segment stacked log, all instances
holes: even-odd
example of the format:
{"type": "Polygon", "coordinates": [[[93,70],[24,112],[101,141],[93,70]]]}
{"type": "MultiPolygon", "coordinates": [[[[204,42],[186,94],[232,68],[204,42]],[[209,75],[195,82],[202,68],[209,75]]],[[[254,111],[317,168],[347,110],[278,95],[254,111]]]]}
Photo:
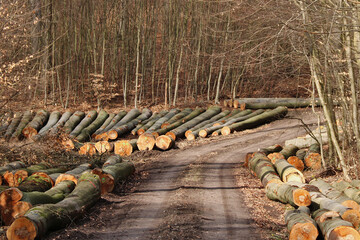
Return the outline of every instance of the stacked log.
{"type": "Polygon", "coordinates": [[[150,133],[144,133],[140,135],[137,141],[137,148],[141,151],[149,150],[153,150],[154,147],[156,143],[156,139],[154,135],[150,133]]]}
{"type": "Polygon", "coordinates": [[[70,134],[81,121],[85,116],[85,113],[81,111],[76,111],[76,112],[72,114],[70,118],[65,122],[63,129],[65,134],[70,134]]]}
{"type": "Polygon", "coordinates": [[[22,117],[16,129],[13,133],[11,137],[11,140],[21,140],[23,137],[23,133],[22,135],[23,130],[32,119],[33,117],[33,115],[31,111],[26,111],[22,116],[22,117]]]}
{"type": "Polygon", "coordinates": [[[136,134],[140,136],[146,132],[159,120],[165,116],[167,113],[168,115],[168,111],[164,111],[160,112],[157,116],[152,119],[151,119],[145,124],[140,127],[136,132],[136,134]]]}
{"type": "Polygon", "coordinates": [[[63,181],[68,180],[73,181],[76,185],[78,182],[78,178],[84,173],[88,171],[90,171],[91,165],[92,164],[84,163],[71,170],[64,173],[65,174],[60,174],[57,178],[55,182],[55,186],[56,185],[63,181]]]}
{"type": "Polygon", "coordinates": [[[279,175],[283,182],[294,182],[305,183],[305,179],[301,171],[300,171],[293,166],[284,159],[278,159],[274,164],[275,167],[279,175]]]}
{"type": "Polygon", "coordinates": [[[127,113],[126,111],[121,111],[116,115],[114,117],[107,126],[102,129],[100,129],[93,134],[92,137],[93,138],[96,140],[107,140],[106,137],[107,135],[103,133],[105,133],[111,129],[128,114],[127,113]]]}
{"type": "MultiPolygon", "coordinates": [[[[188,115],[193,111],[191,108],[186,108],[184,109],[180,112],[176,114],[161,124],[160,128],[165,128],[174,123],[184,118],[188,115]]],[[[158,130],[158,127],[157,128],[158,130]]]]}
{"type": "Polygon", "coordinates": [[[284,106],[290,108],[304,108],[310,106],[314,104],[316,106],[320,106],[321,104],[319,99],[311,100],[313,99],[295,98],[261,98],[253,99],[249,98],[251,99],[238,99],[234,101],[234,107],[239,107],[242,109],[274,109],[280,106],[284,106]]]}
{"type": "Polygon", "coordinates": [[[9,126],[8,126],[4,135],[5,140],[8,141],[9,141],[12,135],[18,126],[22,118],[23,114],[20,112],[16,112],[9,126]]]}
{"type": "Polygon", "coordinates": [[[311,203],[311,198],[309,192],[296,186],[291,185],[291,184],[280,182],[273,182],[266,185],[266,195],[270,200],[279,201],[286,204],[289,204],[295,207],[302,206],[309,206],[311,203]]]}
{"type": "Polygon", "coordinates": [[[90,124],[86,127],[81,130],[80,134],[76,136],[75,140],[79,142],[83,142],[91,138],[91,135],[105,122],[109,115],[106,111],[102,109],[97,115],[96,119],[90,124]]]}
{"type": "Polygon", "coordinates": [[[137,139],[134,139],[130,140],[121,140],[114,143],[114,153],[119,155],[122,156],[130,156],[136,149],[137,151],[137,139]]]}
{"type": "Polygon", "coordinates": [[[94,111],[91,111],[82,119],[80,123],[78,123],[76,127],[73,129],[69,135],[70,138],[75,138],[80,134],[82,130],[88,126],[96,119],[97,115],[97,111],[93,110],[94,111]]]}
{"type": "Polygon", "coordinates": [[[37,134],[32,137],[33,140],[36,141],[40,139],[42,137],[46,135],[55,124],[57,124],[57,123],[61,117],[61,113],[59,111],[55,111],[50,114],[47,124],[43,127],[40,130],[37,134]]]}
{"type": "Polygon", "coordinates": [[[305,165],[309,168],[316,170],[320,169],[322,164],[321,163],[320,145],[316,143],[310,146],[309,149],[305,155],[304,158],[305,165]]]}
{"type": "Polygon", "coordinates": [[[53,136],[57,134],[58,134],[59,130],[62,128],[72,115],[72,113],[68,111],[66,112],[64,112],[59,120],[49,131],[49,135],[53,136]]]}
{"type": "Polygon", "coordinates": [[[250,160],[248,165],[249,169],[252,173],[253,174],[259,178],[265,188],[269,183],[273,182],[277,182],[281,181],[274,167],[269,160],[263,153],[257,152],[253,154],[250,160]]]}
{"type": "Polygon", "coordinates": [[[25,137],[29,139],[38,134],[38,132],[45,124],[48,120],[50,114],[48,111],[44,110],[39,110],[41,111],[38,111],[32,121],[28,123],[26,127],[23,129],[22,133],[25,137]]]}
{"type": "Polygon", "coordinates": [[[106,141],[99,141],[94,144],[95,148],[99,154],[102,154],[108,152],[112,152],[114,148],[114,143],[106,141]]]}
{"type": "Polygon", "coordinates": [[[287,226],[289,233],[289,240],[316,240],[319,234],[315,220],[311,219],[310,212],[309,208],[305,207],[299,207],[298,209],[294,209],[286,211],[285,216],[285,222],[287,226]]]}
{"type": "Polygon", "coordinates": [[[360,204],[360,190],[352,185],[350,183],[343,180],[341,180],[334,182],[332,185],[335,189],[345,194],[345,195],[353,200],[359,204],[360,204]]]}

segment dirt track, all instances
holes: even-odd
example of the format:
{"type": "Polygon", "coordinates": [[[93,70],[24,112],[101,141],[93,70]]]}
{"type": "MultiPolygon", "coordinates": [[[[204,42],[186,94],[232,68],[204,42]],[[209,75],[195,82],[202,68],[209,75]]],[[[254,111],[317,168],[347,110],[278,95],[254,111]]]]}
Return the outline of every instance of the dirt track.
{"type": "MultiPolygon", "coordinates": [[[[261,128],[234,134],[229,137],[221,137],[217,140],[181,149],[177,149],[146,159],[141,160],[141,171],[138,175],[148,176],[128,194],[114,193],[104,197],[89,213],[86,218],[76,223],[70,228],[50,234],[47,239],[185,239],[258,239],[263,238],[252,222],[248,209],[245,204],[241,191],[242,185],[237,183],[242,181],[236,170],[240,167],[246,153],[277,143],[283,143],[286,139],[290,139],[304,134],[305,132],[299,120],[291,119],[284,119],[272,123],[261,128]]],[[[300,116],[308,125],[317,121],[312,113],[290,112],[291,116],[300,116]]]]}

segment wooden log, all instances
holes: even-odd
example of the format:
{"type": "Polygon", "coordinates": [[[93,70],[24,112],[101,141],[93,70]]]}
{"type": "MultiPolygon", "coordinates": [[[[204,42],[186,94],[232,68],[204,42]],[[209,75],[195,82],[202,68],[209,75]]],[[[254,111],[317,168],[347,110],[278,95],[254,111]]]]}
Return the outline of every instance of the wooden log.
{"type": "Polygon", "coordinates": [[[93,133],[91,137],[94,138],[101,132],[103,132],[103,131],[112,121],[116,115],[115,113],[110,113],[109,115],[102,125],[93,133]]]}
{"type": "Polygon", "coordinates": [[[168,112],[169,111],[163,111],[161,112],[155,117],[149,120],[149,121],[136,131],[136,134],[139,135],[139,136],[143,134],[151,127],[160,119],[165,116],[168,112]]]}
{"type": "Polygon", "coordinates": [[[50,113],[46,110],[41,110],[39,111],[38,111],[33,119],[27,125],[23,130],[22,133],[24,136],[25,137],[29,139],[38,134],[38,132],[45,124],[48,120],[50,113]]]}
{"type": "Polygon", "coordinates": [[[76,111],[65,123],[63,129],[66,134],[70,134],[81,121],[85,116],[85,113],[81,111],[76,111]]]}
{"type": "Polygon", "coordinates": [[[31,209],[21,217],[16,219],[7,230],[6,234],[8,239],[32,239],[44,237],[47,232],[65,227],[71,223],[77,218],[83,215],[85,211],[95,204],[99,200],[101,195],[100,188],[100,180],[98,176],[90,173],[86,173],[81,176],[79,183],[72,192],[63,200],[55,204],[46,204],[37,206],[31,209]]]}
{"type": "Polygon", "coordinates": [[[273,152],[275,153],[271,153],[268,155],[267,156],[273,164],[277,163],[275,162],[281,159],[284,159],[285,161],[285,158],[282,154],[278,152],[273,152]]]}
{"type": "MultiPolygon", "coordinates": [[[[139,110],[135,108],[135,109],[130,110],[125,116],[110,129],[106,132],[108,132],[121,126],[130,122],[135,119],[142,114],[139,110]]],[[[146,111],[147,111],[147,109],[143,109],[146,111]]]]}
{"type": "MultiPolygon", "coordinates": [[[[166,128],[170,125],[182,119],[188,115],[193,111],[191,108],[186,108],[179,112],[167,120],[163,123],[162,123],[160,127],[161,129],[166,128]]],[[[158,126],[155,130],[159,129],[158,126]]]]}
{"type": "Polygon", "coordinates": [[[85,163],[84,163],[71,170],[59,175],[56,179],[55,184],[55,186],[61,182],[67,180],[73,181],[76,184],[78,184],[78,178],[84,173],[88,171],[90,171],[91,164],[85,163]]]}
{"type": "MultiPolygon", "coordinates": [[[[123,110],[124,111],[120,111],[111,121],[107,127],[101,131],[96,133],[96,135],[98,135],[106,132],[110,130],[120,121],[128,114],[127,112],[123,110]]],[[[96,136],[95,135],[95,140],[98,140],[96,136]]]]}
{"type": "Polygon", "coordinates": [[[8,127],[11,123],[12,119],[13,121],[14,116],[12,112],[7,112],[3,114],[0,117],[0,137],[2,137],[5,133],[8,127]]]}
{"type": "Polygon", "coordinates": [[[351,185],[350,183],[340,179],[340,180],[333,182],[332,185],[335,189],[343,193],[350,198],[359,204],[360,204],[360,190],[357,188],[351,185]]]}
{"type": "Polygon", "coordinates": [[[54,125],[58,122],[61,117],[61,113],[59,111],[55,111],[50,114],[49,119],[46,125],[40,129],[40,130],[37,135],[33,136],[32,139],[32,140],[37,141],[47,134],[54,125]]]}
{"type": "Polygon", "coordinates": [[[107,133],[109,139],[114,140],[125,134],[129,133],[137,124],[149,118],[152,114],[151,110],[149,109],[145,109],[141,112],[143,113],[134,119],[123,125],[117,126],[119,127],[114,128],[107,133]]]}
{"type": "Polygon", "coordinates": [[[279,152],[284,148],[281,145],[277,144],[276,144],[275,145],[267,147],[268,148],[261,148],[257,151],[264,153],[266,156],[272,153],[279,152]]]}
{"type": "Polygon", "coordinates": [[[7,164],[1,167],[0,168],[0,175],[3,175],[5,172],[14,170],[22,168],[25,168],[26,167],[25,163],[24,163],[20,161],[15,161],[13,162],[7,163],[7,164]]]}
{"type": "Polygon", "coordinates": [[[319,209],[312,214],[314,219],[319,227],[325,239],[331,240],[340,239],[360,239],[359,233],[353,227],[351,223],[342,219],[338,216],[336,212],[325,209],[319,209]]]}
{"type": "Polygon", "coordinates": [[[276,161],[274,165],[276,169],[276,170],[283,182],[296,182],[305,183],[305,179],[302,173],[292,165],[289,163],[284,159],[280,159],[276,161]]]}
{"type": "Polygon", "coordinates": [[[114,144],[112,142],[104,141],[99,141],[94,144],[95,148],[99,154],[102,154],[108,152],[112,152],[114,148],[114,144]]]}
{"type": "Polygon", "coordinates": [[[66,112],[64,112],[58,122],[48,131],[48,135],[53,136],[57,135],[60,129],[64,127],[65,124],[69,119],[72,115],[72,112],[68,111],[66,112]]]}
{"type": "MultiPolygon", "coordinates": [[[[240,107],[242,109],[274,109],[280,106],[284,106],[288,108],[303,108],[311,106],[313,104],[313,100],[311,99],[305,99],[295,98],[291,99],[287,98],[282,99],[280,98],[274,98],[270,99],[265,99],[261,101],[253,102],[249,101],[245,102],[241,102],[240,107]]],[[[320,102],[321,101],[317,100],[314,102],[316,106],[320,106],[320,102]]]]}
{"type": "Polygon", "coordinates": [[[36,172],[47,169],[50,167],[45,164],[35,164],[37,165],[33,165],[27,168],[25,168],[14,170],[10,172],[6,172],[3,177],[10,187],[16,187],[20,185],[26,178],[36,172]]]}
{"type": "Polygon", "coordinates": [[[71,132],[69,135],[70,138],[75,138],[80,134],[82,130],[88,126],[96,119],[97,115],[97,111],[93,110],[89,112],[81,121],[71,132]]]}
{"type": "Polygon", "coordinates": [[[310,210],[306,207],[302,207],[293,210],[289,210],[285,212],[285,222],[287,226],[287,228],[289,232],[289,240],[316,240],[319,234],[316,222],[312,219],[310,215],[309,216],[310,210]]]}
{"type": "Polygon", "coordinates": [[[295,156],[302,160],[304,160],[307,150],[305,149],[300,149],[296,152],[295,156]]]}
{"type": "MultiPolygon", "coordinates": [[[[213,124],[213,125],[217,124],[215,125],[221,125],[225,123],[230,118],[235,117],[239,114],[245,114],[239,109],[235,109],[230,112],[232,113],[230,113],[222,118],[221,118],[214,123],[213,124]]],[[[249,113],[251,113],[250,110],[249,113]]]]}
{"type": "Polygon", "coordinates": [[[234,131],[239,131],[251,128],[254,128],[272,121],[277,120],[284,117],[287,113],[288,111],[286,107],[278,107],[274,109],[250,118],[246,120],[223,127],[221,131],[222,135],[228,135],[232,133],[234,131]]]}
{"type": "Polygon", "coordinates": [[[300,149],[297,146],[293,145],[287,145],[279,152],[285,157],[283,158],[287,159],[292,156],[296,156],[296,152],[300,149]]]}
{"type": "Polygon", "coordinates": [[[203,138],[207,137],[208,136],[219,129],[221,129],[226,126],[236,122],[238,121],[242,121],[250,118],[259,114],[261,110],[258,111],[253,113],[252,114],[250,110],[244,110],[246,111],[242,111],[232,117],[229,118],[225,120],[225,123],[218,125],[213,125],[213,126],[202,129],[199,132],[199,136],[203,138]]]}
{"type": "Polygon", "coordinates": [[[74,138],[79,142],[84,142],[90,139],[92,134],[105,122],[109,115],[106,111],[102,109],[102,110],[99,111],[95,120],[91,122],[88,126],[82,129],[79,135],[78,135],[74,138]]]}
{"type": "MultiPolygon", "coordinates": [[[[149,122],[150,122],[152,126],[157,120],[164,116],[169,112],[165,110],[163,112],[157,113],[158,112],[153,113],[151,117],[143,121],[136,126],[131,132],[132,135],[137,135],[139,130],[149,122]]],[[[140,135],[146,131],[143,130],[138,133],[142,133],[140,135]]]]}
{"type": "Polygon", "coordinates": [[[248,165],[249,169],[252,173],[253,174],[259,178],[265,188],[269,183],[274,182],[281,182],[280,178],[277,174],[274,167],[271,163],[270,161],[263,153],[259,152],[254,152],[256,153],[253,153],[250,160],[249,161],[248,165]]]}
{"type": "Polygon", "coordinates": [[[302,172],[303,171],[305,167],[303,161],[297,157],[296,156],[292,156],[288,158],[287,161],[297,169],[302,172]]]}
{"type": "Polygon", "coordinates": [[[137,151],[137,139],[134,139],[130,140],[121,140],[114,143],[114,153],[119,155],[122,156],[130,156],[136,149],[137,151]]]}
{"type": "Polygon", "coordinates": [[[171,119],[175,116],[178,116],[180,114],[185,114],[190,109],[185,110],[185,109],[181,112],[177,109],[171,109],[167,114],[160,118],[150,127],[144,132],[149,133],[151,133],[161,128],[161,125],[170,119],[171,119]]]}
{"type": "Polygon", "coordinates": [[[273,182],[266,185],[266,196],[271,200],[282,202],[282,203],[289,204],[295,207],[300,206],[309,206],[311,203],[311,198],[309,192],[305,190],[289,184],[285,183],[278,183],[273,182]]]}
{"type": "Polygon", "coordinates": [[[311,145],[304,158],[305,165],[309,168],[316,170],[320,169],[321,167],[321,159],[320,148],[319,144],[316,143],[311,145]]]}
{"type": "Polygon", "coordinates": [[[137,146],[140,151],[153,150],[154,147],[156,143],[156,139],[155,136],[150,133],[142,133],[144,134],[140,135],[137,141],[137,146]]]}
{"type": "Polygon", "coordinates": [[[115,154],[110,156],[109,156],[105,162],[104,163],[102,167],[103,168],[107,166],[112,165],[119,163],[121,163],[123,161],[121,157],[121,156],[115,154]]]}
{"type": "Polygon", "coordinates": [[[88,143],[84,143],[79,149],[78,153],[81,155],[86,155],[93,156],[97,151],[94,143],[86,142],[88,143]]]}
{"type": "Polygon", "coordinates": [[[184,136],[186,131],[190,129],[200,123],[211,118],[221,112],[221,108],[217,106],[211,106],[213,107],[209,107],[206,111],[194,118],[190,120],[176,128],[166,133],[166,135],[170,136],[173,140],[175,140],[184,136]]]}
{"type": "Polygon", "coordinates": [[[21,120],[16,129],[13,133],[10,140],[21,140],[23,137],[22,131],[32,119],[33,115],[31,111],[26,111],[22,116],[21,120]]]}
{"type": "Polygon", "coordinates": [[[352,186],[360,190],[360,180],[355,179],[357,180],[352,180],[350,183],[352,186]]]}
{"type": "Polygon", "coordinates": [[[22,118],[22,113],[20,112],[16,112],[9,126],[8,126],[4,135],[5,140],[8,141],[9,141],[12,135],[15,131],[19,124],[22,118]]]}
{"type": "Polygon", "coordinates": [[[53,186],[52,179],[48,177],[37,175],[34,174],[27,178],[22,182],[20,184],[17,188],[23,192],[31,192],[35,191],[44,192],[48,190],[53,186]]]}
{"type": "Polygon", "coordinates": [[[156,146],[157,148],[165,151],[170,149],[174,146],[175,142],[175,141],[171,136],[165,135],[161,135],[156,138],[156,146]]]}

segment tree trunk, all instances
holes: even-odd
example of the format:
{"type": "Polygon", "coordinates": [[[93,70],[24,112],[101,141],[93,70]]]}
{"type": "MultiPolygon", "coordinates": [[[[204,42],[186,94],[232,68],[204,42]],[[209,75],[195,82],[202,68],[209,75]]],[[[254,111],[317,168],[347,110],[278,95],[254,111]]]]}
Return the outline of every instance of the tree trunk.
{"type": "Polygon", "coordinates": [[[190,108],[185,108],[185,109],[178,113],[162,124],[161,125],[161,129],[165,128],[172,124],[173,123],[174,123],[182,119],[188,115],[192,112],[192,109],[190,108]]]}
{"type": "Polygon", "coordinates": [[[131,121],[136,118],[140,115],[141,115],[141,112],[137,109],[136,108],[131,110],[125,115],[125,116],[110,129],[106,131],[109,131],[125,124],[131,121]]]}
{"type": "Polygon", "coordinates": [[[46,125],[42,128],[40,130],[37,135],[33,136],[32,139],[36,141],[47,134],[54,125],[58,122],[61,117],[61,113],[57,111],[55,111],[50,114],[49,119],[46,125]]]}
{"type": "Polygon", "coordinates": [[[82,130],[91,124],[96,118],[98,114],[97,115],[97,111],[93,110],[89,112],[81,121],[71,132],[69,135],[70,138],[75,138],[80,134],[82,130]]]}
{"type": "Polygon", "coordinates": [[[38,134],[38,132],[44,125],[47,121],[50,115],[48,111],[44,110],[39,110],[36,115],[31,122],[30,121],[24,129],[23,129],[22,133],[27,139],[31,138],[37,134],[38,134]]]}
{"type": "Polygon", "coordinates": [[[131,132],[131,134],[135,136],[136,135],[139,133],[137,132],[142,133],[138,135],[140,135],[146,131],[143,130],[144,126],[148,124],[148,126],[152,126],[156,121],[168,113],[165,109],[164,111],[163,111],[159,113],[153,113],[153,115],[148,119],[138,124],[131,132]],[[138,130],[142,129],[141,131],[138,130]]]}
{"type": "Polygon", "coordinates": [[[275,144],[275,145],[267,147],[268,148],[263,148],[259,149],[259,152],[261,152],[265,154],[266,156],[272,153],[276,152],[280,152],[283,148],[281,145],[275,144]]]}
{"type": "Polygon", "coordinates": [[[121,163],[123,161],[121,157],[121,156],[115,154],[113,155],[112,155],[109,157],[107,159],[104,163],[102,167],[103,168],[110,165],[114,165],[118,163],[121,163]]]}
{"type": "Polygon", "coordinates": [[[165,116],[168,112],[167,111],[163,111],[161,112],[154,118],[149,121],[140,128],[136,131],[137,135],[141,136],[143,134],[149,129],[160,119],[165,116]]]}
{"type": "Polygon", "coordinates": [[[282,118],[286,115],[288,111],[286,107],[276,107],[278,108],[272,110],[253,117],[241,122],[237,123],[235,123],[229,126],[223,127],[221,131],[222,135],[228,135],[232,132],[235,131],[239,131],[251,128],[257,127],[259,126],[278,119],[282,118]]]}
{"type": "Polygon", "coordinates": [[[318,231],[316,222],[311,218],[310,214],[310,210],[306,207],[302,207],[293,210],[289,210],[285,212],[285,222],[287,226],[289,232],[289,240],[316,240],[319,234],[318,231]]]}
{"type": "Polygon", "coordinates": [[[66,180],[70,180],[74,182],[76,184],[78,184],[78,178],[85,172],[89,171],[92,164],[84,163],[71,170],[64,173],[65,174],[60,174],[57,178],[55,182],[55,185],[59,184],[61,182],[66,180]]]}
{"type": "Polygon", "coordinates": [[[60,128],[62,128],[67,121],[68,121],[72,114],[72,113],[68,111],[64,113],[63,113],[61,117],[57,123],[48,131],[48,134],[53,136],[57,134],[59,132],[60,128]]]}
{"type": "Polygon", "coordinates": [[[274,182],[281,182],[280,178],[277,174],[274,167],[269,160],[264,154],[259,152],[255,152],[251,157],[249,160],[248,165],[250,172],[258,177],[262,183],[265,188],[269,183],[274,182]]]}
{"type": "Polygon", "coordinates": [[[289,204],[295,207],[302,206],[309,206],[311,203],[311,198],[309,192],[303,189],[297,187],[290,184],[284,183],[273,182],[266,185],[266,195],[270,200],[279,201],[285,204],[289,204]]]}
{"type": "Polygon", "coordinates": [[[94,138],[96,137],[96,135],[103,131],[112,121],[116,115],[114,114],[116,113],[110,113],[108,117],[100,127],[93,133],[91,137],[94,138]]]}
{"type": "Polygon", "coordinates": [[[16,112],[13,118],[4,135],[5,140],[8,141],[9,141],[11,137],[15,131],[19,124],[22,118],[23,114],[20,112],[16,112]]]}
{"type": "Polygon", "coordinates": [[[10,171],[22,168],[25,168],[26,167],[25,163],[24,163],[20,161],[14,161],[9,163],[4,166],[0,167],[0,175],[3,175],[6,171],[10,171]]]}
{"type": "Polygon", "coordinates": [[[82,129],[81,133],[74,139],[80,142],[84,142],[91,138],[91,135],[105,122],[109,115],[105,110],[101,110],[98,114],[96,119],[89,125],[83,129],[82,129]]]}
{"type": "Polygon", "coordinates": [[[100,188],[100,181],[98,176],[90,173],[86,173],[81,176],[79,183],[72,192],[72,193],[63,200],[55,204],[47,204],[38,206],[31,209],[22,217],[15,220],[8,229],[6,234],[9,239],[32,239],[44,237],[46,233],[52,230],[63,228],[73,222],[77,218],[83,215],[85,210],[89,209],[92,206],[99,200],[101,195],[100,188]]]}
{"type": "Polygon", "coordinates": [[[177,116],[175,115],[181,111],[177,109],[171,109],[167,114],[156,121],[146,132],[147,133],[151,133],[159,129],[160,129],[162,124],[170,119],[175,116],[177,116]]]}
{"type": "MultiPolygon", "coordinates": [[[[127,112],[125,111],[120,111],[111,121],[107,127],[106,127],[101,131],[97,132],[96,135],[100,135],[102,133],[104,133],[110,130],[111,129],[120,121],[127,115],[127,112]]],[[[96,140],[96,136],[94,137],[96,140]]]]}
{"type": "MultiPolygon", "coordinates": [[[[302,108],[310,106],[313,104],[313,100],[311,99],[283,98],[285,99],[277,98],[266,98],[264,99],[258,99],[254,101],[248,100],[250,101],[243,101],[241,102],[238,100],[235,101],[237,105],[239,105],[241,109],[272,109],[276,108],[280,106],[284,106],[290,108],[302,108]]],[[[315,100],[315,106],[319,106],[321,105],[319,100],[315,100]]]]}
{"type": "Polygon", "coordinates": [[[85,116],[85,113],[81,111],[76,111],[66,122],[64,125],[63,129],[66,134],[70,134],[81,121],[85,116]]]}
{"type": "Polygon", "coordinates": [[[297,146],[293,145],[286,145],[280,152],[284,157],[284,159],[287,159],[292,156],[296,156],[296,152],[300,149],[297,146]]]}
{"type": "Polygon", "coordinates": [[[274,165],[279,175],[283,182],[294,182],[305,183],[305,179],[302,173],[292,165],[289,163],[284,159],[280,159],[276,161],[274,165]]]}
{"type": "Polygon", "coordinates": [[[137,148],[137,139],[133,139],[131,140],[121,140],[114,143],[114,153],[119,155],[122,156],[130,156],[137,148]]]}
{"type": "Polygon", "coordinates": [[[19,140],[23,137],[22,132],[23,130],[31,120],[33,116],[31,112],[32,111],[26,111],[23,115],[20,122],[15,131],[12,135],[10,140],[19,140]]]}

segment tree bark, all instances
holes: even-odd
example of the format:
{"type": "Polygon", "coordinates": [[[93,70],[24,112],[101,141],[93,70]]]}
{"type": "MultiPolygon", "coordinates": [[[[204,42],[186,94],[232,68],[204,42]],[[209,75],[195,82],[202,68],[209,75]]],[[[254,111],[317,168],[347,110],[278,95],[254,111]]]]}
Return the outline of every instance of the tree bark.
{"type": "Polygon", "coordinates": [[[359,204],[360,204],[360,191],[359,189],[354,187],[348,182],[342,180],[338,180],[331,185],[337,190],[344,193],[345,195],[353,200],[359,204]]]}
{"type": "Polygon", "coordinates": [[[160,129],[162,124],[170,119],[175,116],[177,116],[175,115],[181,111],[177,109],[171,109],[167,114],[156,121],[146,132],[147,133],[151,133],[159,129],[160,129]]]}
{"type": "Polygon", "coordinates": [[[13,118],[4,135],[5,140],[8,141],[9,141],[11,137],[15,131],[19,124],[22,118],[22,115],[24,115],[20,112],[16,112],[13,118]]]}
{"type": "Polygon", "coordinates": [[[112,121],[116,115],[114,114],[116,113],[110,113],[108,117],[100,127],[93,133],[91,137],[94,138],[96,137],[96,135],[103,131],[112,121]]]}
{"type": "Polygon", "coordinates": [[[139,136],[143,134],[149,129],[160,119],[165,116],[168,112],[167,111],[163,111],[161,112],[154,118],[149,121],[140,128],[136,132],[139,136]]]}
{"type": "Polygon", "coordinates": [[[275,144],[275,145],[267,147],[268,148],[262,148],[257,151],[264,153],[266,156],[272,153],[276,152],[280,152],[283,148],[281,145],[277,144],[275,144]]]}
{"type": "MultiPolygon", "coordinates": [[[[272,98],[268,99],[259,99],[255,101],[244,101],[240,103],[237,99],[237,104],[239,104],[241,109],[272,109],[276,108],[280,106],[284,106],[290,108],[302,108],[311,106],[313,104],[313,100],[311,99],[286,98],[285,99],[277,98],[272,98]]],[[[318,100],[314,100],[315,106],[320,106],[320,101],[318,100]]]]}
{"type": "Polygon", "coordinates": [[[81,121],[85,116],[85,113],[81,111],[76,111],[66,122],[64,125],[63,129],[66,134],[70,134],[81,121]]]}
{"type": "Polygon", "coordinates": [[[279,175],[283,182],[294,182],[305,183],[305,179],[302,173],[292,165],[289,163],[284,159],[278,159],[274,164],[275,167],[279,175]]]}
{"type": "Polygon", "coordinates": [[[192,112],[192,109],[190,108],[185,108],[185,109],[178,113],[162,124],[161,125],[161,129],[165,128],[172,124],[173,123],[174,123],[182,119],[188,115],[192,112]]]}
{"type": "Polygon", "coordinates": [[[31,138],[37,134],[38,134],[38,132],[44,125],[48,120],[49,116],[50,115],[48,111],[44,110],[39,110],[36,115],[31,122],[30,121],[27,125],[23,130],[22,133],[27,139],[31,138]]]}
{"type": "Polygon", "coordinates": [[[101,131],[95,134],[98,135],[105,132],[109,131],[113,127],[127,115],[127,112],[125,111],[120,111],[111,121],[108,126],[101,131]]]}
{"type": "Polygon", "coordinates": [[[285,222],[287,226],[289,232],[289,240],[316,240],[319,234],[316,222],[311,218],[310,214],[310,210],[306,207],[299,207],[301,208],[286,211],[285,216],[285,222]]]}
{"type": "Polygon", "coordinates": [[[32,111],[26,111],[23,115],[19,124],[16,129],[13,133],[10,140],[19,140],[23,138],[22,132],[23,130],[31,120],[33,116],[31,112],[32,111]]]}
{"type": "Polygon", "coordinates": [[[97,115],[97,111],[93,110],[89,112],[81,121],[71,132],[69,135],[70,138],[75,138],[80,134],[82,130],[91,124],[96,118],[98,114],[97,115]]]}
{"type": "Polygon", "coordinates": [[[35,174],[34,174],[24,180],[18,187],[18,189],[24,192],[31,192],[35,191],[44,192],[48,190],[53,186],[52,183],[52,179],[48,177],[42,176],[35,174]]]}
{"type": "Polygon", "coordinates": [[[60,174],[57,178],[55,182],[55,185],[59,184],[61,182],[66,180],[70,180],[74,182],[76,184],[78,184],[78,178],[84,173],[90,170],[91,165],[87,163],[84,163],[71,170],[64,173],[65,174],[60,174]]]}
{"type": "Polygon", "coordinates": [[[39,140],[39,139],[47,134],[54,125],[58,122],[61,117],[61,113],[57,111],[55,111],[50,114],[49,119],[46,125],[42,128],[40,130],[37,135],[36,135],[31,138],[35,141],[39,140]]]}
{"type": "Polygon", "coordinates": [[[300,149],[296,146],[294,145],[287,145],[278,153],[281,153],[284,157],[284,159],[287,159],[292,156],[296,156],[296,152],[300,149]]]}
{"type": "Polygon", "coordinates": [[[59,132],[60,128],[62,128],[67,121],[68,121],[72,114],[72,113],[68,111],[64,113],[63,113],[61,117],[57,123],[49,130],[48,134],[53,136],[57,134],[59,132]]]}
{"type": "Polygon", "coordinates": [[[80,134],[76,136],[75,140],[79,141],[80,142],[84,142],[91,138],[91,135],[105,122],[109,115],[105,110],[101,110],[98,114],[95,120],[89,125],[83,129],[82,129],[80,134]]]}
{"type": "Polygon", "coordinates": [[[309,192],[303,189],[297,187],[290,184],[284,183],[274,182],[266,185],[266,195],[270,200],[279,201],[285,204],[289,204],[295,207],[302,206],[309,206],[311,203],[311,198],[309,192]]]}
{"type": "Polygon", "coordinates": [[[112,155],[109,157],[107,159],[104,163],[102,167],[103,168],[110,165],[114,165],[118,163],[121,163],[123,161],[121,157],[121,156],[115,154],[113,155],[112,155]]]}

